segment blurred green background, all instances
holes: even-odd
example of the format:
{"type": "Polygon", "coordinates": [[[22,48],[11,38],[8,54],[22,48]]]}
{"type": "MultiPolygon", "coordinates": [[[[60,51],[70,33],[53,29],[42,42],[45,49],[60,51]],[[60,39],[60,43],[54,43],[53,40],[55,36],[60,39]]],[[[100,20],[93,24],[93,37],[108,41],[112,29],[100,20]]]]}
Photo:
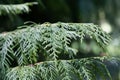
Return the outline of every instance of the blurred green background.
{"type": "MultiPolygon", "coordinates": [[[[17,15],[7,14],[9,15],[0,15],[0,32],[3,33],[9,31],[11,31],[17,29],[17,27],[23,25],[25,21],[30,21],[38,23],[51,22],[51,23],[58,22],[73,22],[78,23],[76,22],[83,23],[94,23],[99,25],[105,31],[111,35],[112,39],[110,45],[108,45],[107,50],[107,52],[102,51],[102,50],[94,41],[87,39],[79,46],[79,44],[77,44],[78,41],[73,42],[73,44],[71,46],[75,48],[79,48],[81,53],[84,54],[80,57],[97,56],[104,56],[106,55],[105,52],[108,55],[113,56],[120,58],[120,0],[0,0],[0,4],[16,4],[28,2],[36,2],[40,3],[38,5],[30,6],[31,11],[29,12],[31,13],[25,13],[17,15]],[[90,53],[92,54],[89,54],[90,53]]],[[[115,70],[114,72],[115,69],[117,73],[120,71],[116,70],[116,66],[118,66],[118,65],[114,65],[112,74],[114,74],[115,70]]],[[[119,77],[115,77],[119,75],[120,78],[120,74],[119,74],[114,77],[114,80],[117,80],[118,78],[119,77]]],[[[117,62],[113,61],[114,63],[115,64],[117,62]]]]}

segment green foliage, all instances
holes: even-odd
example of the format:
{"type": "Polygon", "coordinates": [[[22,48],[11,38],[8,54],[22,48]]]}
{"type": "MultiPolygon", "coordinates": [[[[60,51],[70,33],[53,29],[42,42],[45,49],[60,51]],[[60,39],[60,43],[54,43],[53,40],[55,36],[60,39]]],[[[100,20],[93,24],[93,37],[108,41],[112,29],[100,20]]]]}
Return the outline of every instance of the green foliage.
{"type": "Polygon", "coordinates": [[[31,3],[18,4],[7,4],[9,5],[4,4],[0,4],[0,15],[12,14],[17,15],[15,14],[28,13],[30,10],[29,6],[31,6],[35,4],[37,4],[37,2],[29,2],[31,3]]]}
{"type": "Polygon", "coordinates": [[[105,65],[101,62],[107,59],[103,58],[87,58],[83,59],[85,58],[81,59],[68,60],[48,61],[42,62],[32,65],[33,64],[26,66],[16,67],[9,70],[8,69],[8,74],[7,72],[5,80],[49,80],[47,79],[52,80],[96,80],[98,75],[102,76],[101,79],[104,80],[108,79],[111,80],[110,74],[108,72],[105,65]],[[97,67],[95,66],[100,66],[102,67],[97,67]],[[102,71],[102,75],[101,73],[102,71]]]}
{"type": "Polygon", "coordinates": [[[109,35],[102,31],[98,26],[91,23],[87,24],[81,23],[63,23],[59,22],[57,23],[52,24],[50,23],[38,24],[26,25],[20,27],[24,29],[22,29],[11,32],[0,34],[0,54],[1,60],[0,58],[1,64],[1,69],[6,71],[6,76],[5,80],[55,80],[57,79],[62,80],[94,80],[96,79],[95,75],[96,76],[94,72],[100,73],[100,75],[104,77],[102,78],[105,79],[110,78],[109,72],[107,70],[105,66],[101,61],[99,57],[98,59],[92,58],[79,59],[74,60],[78,53],[78,50],[70,46],[73,41],[76,40],[80,40],[81,42],[87,37],[94,39],[100,46],[104,48],[108,43],[109,43],[110,39],[109,35]],[[61,58],[65,55],[66,55],[72,60],[60,60],[63,59],[67,59],[65,58],[61,58]],[[93,69],[98,70],[98,72],[93,70],[93,69]],[[98,69],[98,66],[102,66],[100,67],[98,69]],[[104,76],[108,76],[107,78],[104,76]],[[62,57],[59,56],[62,55],[62,57]],[[26,28],[23,27],[28,27],[26,28]],[[17,67],[14,66],[19,66],[17,67]]]}

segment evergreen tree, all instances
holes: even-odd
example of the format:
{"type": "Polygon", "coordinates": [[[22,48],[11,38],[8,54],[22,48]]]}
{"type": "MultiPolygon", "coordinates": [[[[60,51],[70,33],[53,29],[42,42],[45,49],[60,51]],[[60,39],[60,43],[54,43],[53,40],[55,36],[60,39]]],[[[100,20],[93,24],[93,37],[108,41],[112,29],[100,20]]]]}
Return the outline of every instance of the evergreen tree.
{"type": "MultiPolygon", "coordinates": [[[[109,35],[102,31],[100,27],[94,24],[90,23],[65,23],[61,22],[53,23],[52,24],[47,22],[43,24],[38,24],[34,23],[30,24],[29,22],[24,25],[19,27],[20,29],[13,31],[0,34],[0,76],[1,80],[95,80],[99,77],[103,80],[112,80],[111,76],[104,62],[112,59],[114,58],[108,57],[99,57],[81,58],[81,53],[79,52],[79,48],[74,48],[71,46],[74,41],[78,41],[78,44],[81,45],[83,41],[87,38],[95,40],[98,45],[102,48],[105,49],[106,45],[108,45],[111,39],[109,35]]],[[[37,4],[34,2],[32,3],[28,3],[12,5],[0,5],[0,13],[1,15],[6,14],[19,14],[25,12],[29,12],[30,10],[28,6],[35,4],[37,4]]]]}

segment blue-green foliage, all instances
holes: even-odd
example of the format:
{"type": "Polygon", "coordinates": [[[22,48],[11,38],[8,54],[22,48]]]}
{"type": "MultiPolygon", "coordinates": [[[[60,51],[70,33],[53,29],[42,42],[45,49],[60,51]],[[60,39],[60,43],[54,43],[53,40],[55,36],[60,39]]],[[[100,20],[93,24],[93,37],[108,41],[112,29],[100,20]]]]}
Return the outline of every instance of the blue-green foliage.
{"type": "Polygon", "coordinates": [[[95,72],[100,73],[100,77],[101,75],[103,79],[111,79],[111,78],[108,71],[107,71],[106,67],[102,62],[103,58],[93,58],[75,59],[75,56],[80,53],[77,52],[78,50],[71,47],[70,45],[74,40],[78,40],[78,39],[82,42],[86,36],[93,39],[103,48],[109,43],[110,39],[109,35],[102,31],[98,26],[91,23],[87,24],[83,23],[63,23],[60,22],[52,24],[50,23],[39,24],[27,25],[21,27],[28,27],[22,29],[11,32],[0,34],[0,54],[1,60],[0,58],[1,64],[1,69],[6,71],[5,76],[5,80],[57,80],[55,79],[64,80],[95,80],[96,78],[95,72]],[[62,55],[68,55],[68,56],[70,60],[60,60],[63,59],[59,56],[62,55]],[[44,58],[44,60],[39,61],[41,60],[40,59],[44,58]],[[12,62],[16,62],[15,64],[12,62]]]}
{"type": "Polygon", "coordinates": [[[67,60],[47,61],[43,62],[32,65],[17,67],[10,69],[6,75],[5,80],[97,80],[97,77],[96,76],[100,75],[102,80],[106,80],[107,79],[111,80],[111,77],[106,67],[102,62],[107,59],[103,58],[87,58],[83,59],[85,58],[81,59],[67,60]]]}

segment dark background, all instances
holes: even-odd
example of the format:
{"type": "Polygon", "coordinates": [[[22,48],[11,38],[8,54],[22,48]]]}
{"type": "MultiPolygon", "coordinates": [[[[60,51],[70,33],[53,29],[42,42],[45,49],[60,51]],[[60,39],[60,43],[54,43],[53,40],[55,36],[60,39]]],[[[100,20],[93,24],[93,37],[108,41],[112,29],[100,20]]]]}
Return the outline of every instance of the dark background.
{"type": "Polygon", "coordinates": [[[90,23],[101,24],[101,22],[105,20],[112,28],[112,32],[110,33],[119,33],[120,21],[120,1],[118,0],[84,0],[1,0],[0,3],[3,4],[16,4],[28,2],[34,2],[36,1],[40,3],[38,5],[30,6],[31,11],[30,13],[26,13],[17,15],[4,15],[0,16],[0,32],[13,30],[17,27],[21,25],[23,25],[24,22],[28,21],[32,21],[38,23],[50,22],[52,23],[60,21],[63,22],[75,22],[90,23]]]}

